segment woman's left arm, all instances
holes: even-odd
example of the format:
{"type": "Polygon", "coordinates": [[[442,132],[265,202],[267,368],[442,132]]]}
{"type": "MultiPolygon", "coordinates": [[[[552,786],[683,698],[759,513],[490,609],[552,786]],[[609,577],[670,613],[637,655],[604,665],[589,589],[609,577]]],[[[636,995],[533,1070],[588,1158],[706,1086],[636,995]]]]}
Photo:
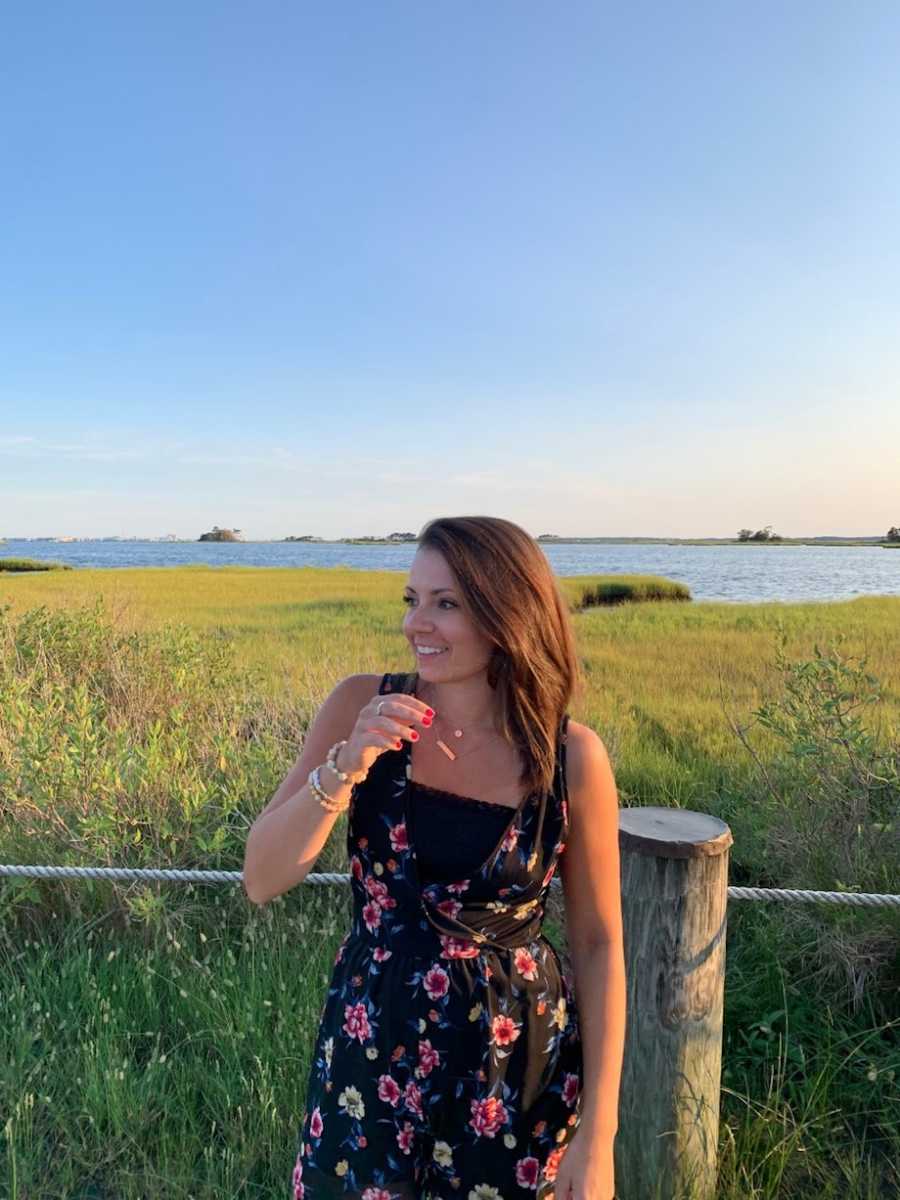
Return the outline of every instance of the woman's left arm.
{"type": "Polygon", "coordinates": [[[591,728],[569,721],[567,747],[567,775],[570,823],[566,847],[559,862],[565,897],[567,941],[573,968],[583,1054],[582,1104],[578,1130],[560,1164],[556,1194],[559,1200],[567,1200],[570,1185],[573,1200],[611,1200],[614,1194],[613,1145],[618,1125],[618,1106],[626,1022],[626,991],[620,885],[618,798],[614,777],[604,744],[591,728]]]}

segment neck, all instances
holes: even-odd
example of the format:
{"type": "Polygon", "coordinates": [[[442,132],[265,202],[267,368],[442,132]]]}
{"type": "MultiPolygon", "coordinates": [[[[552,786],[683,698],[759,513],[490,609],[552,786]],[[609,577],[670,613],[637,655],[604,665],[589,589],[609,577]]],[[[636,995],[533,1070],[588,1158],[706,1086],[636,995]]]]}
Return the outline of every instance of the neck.
{"type": "Polygon", "coordinates": [[[442,723],[468,731],[497,732],[497,719],[498,707],[495,693],[488,683],[485,671],[464,679],[435,683],[419,679],[417,695],[433,707],[442,723]]]}

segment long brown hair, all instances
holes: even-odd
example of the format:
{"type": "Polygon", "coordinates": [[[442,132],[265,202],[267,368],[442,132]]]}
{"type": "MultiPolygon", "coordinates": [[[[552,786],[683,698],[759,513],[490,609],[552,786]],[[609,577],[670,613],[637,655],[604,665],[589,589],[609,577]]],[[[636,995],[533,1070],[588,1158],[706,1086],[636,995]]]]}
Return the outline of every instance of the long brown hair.
{"type": "Polygon", "coordinates": [[[440,551],[457,580],[471,617],[495,646],[488,667],[488,682],[498,695],[500,732],[520,750],[524,765],[521,781],[531,790],[547,792],[552,787],[559,727],[572,697],[581,690],[582,683],[570,613],[548,562],[537,542],[522,528],[506,519],[484,516],[434,518],[420,532],[417,545],[440,551]]]}

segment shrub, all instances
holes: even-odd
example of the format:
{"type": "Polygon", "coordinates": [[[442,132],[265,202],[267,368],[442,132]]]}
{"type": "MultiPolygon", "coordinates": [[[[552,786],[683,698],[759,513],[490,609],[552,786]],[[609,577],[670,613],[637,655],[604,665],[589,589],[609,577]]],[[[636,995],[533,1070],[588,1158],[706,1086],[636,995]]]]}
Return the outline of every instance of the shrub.
{"type": "MultiPolygon", "coordinates": [[[[753,760],[759,787],[755,821],[767,872],[781,887],[833,891],[890,893],[897,890],[900,817],[900,746],[895,729],[880,730],[874,719],[883,693],[878,679],[866,670],[866,658],[842,653],[842,637],[824,651],[816,645],[811,660],[788,662],[782,633],[774,662],[781,676],[781,694],[758,707],[751,716],[774,739],[776,750],[765,761],[748,736],[753,726],[733,727],[753,760]]],[[[867,980],[894,974],[900,966],[900,913],[895,909],[792,905],[790,910],[797,925],[814,934],[815,958],[824,974],[842,972],[851,989],[854,1006],[858,1006],[867,980]]]]}

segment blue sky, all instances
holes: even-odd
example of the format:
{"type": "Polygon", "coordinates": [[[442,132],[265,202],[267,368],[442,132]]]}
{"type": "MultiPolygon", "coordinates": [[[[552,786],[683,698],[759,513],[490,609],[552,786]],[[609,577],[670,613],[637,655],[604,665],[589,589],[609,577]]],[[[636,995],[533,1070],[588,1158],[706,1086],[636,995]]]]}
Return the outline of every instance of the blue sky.
{"type": "Polygon", "coordinates": [[[892,3],[627,4],[209,3],[18,5],[6,12],[0,54],[0,535],[196,535],[213,524],[238,526],[249,537],[365,535],[417,529],[434,515],[485,512],[516,519],[534,534],[720,536],[769,523],[785,535],[875,534],[900,521],[900,308],[899,9],[892,3]]]}

